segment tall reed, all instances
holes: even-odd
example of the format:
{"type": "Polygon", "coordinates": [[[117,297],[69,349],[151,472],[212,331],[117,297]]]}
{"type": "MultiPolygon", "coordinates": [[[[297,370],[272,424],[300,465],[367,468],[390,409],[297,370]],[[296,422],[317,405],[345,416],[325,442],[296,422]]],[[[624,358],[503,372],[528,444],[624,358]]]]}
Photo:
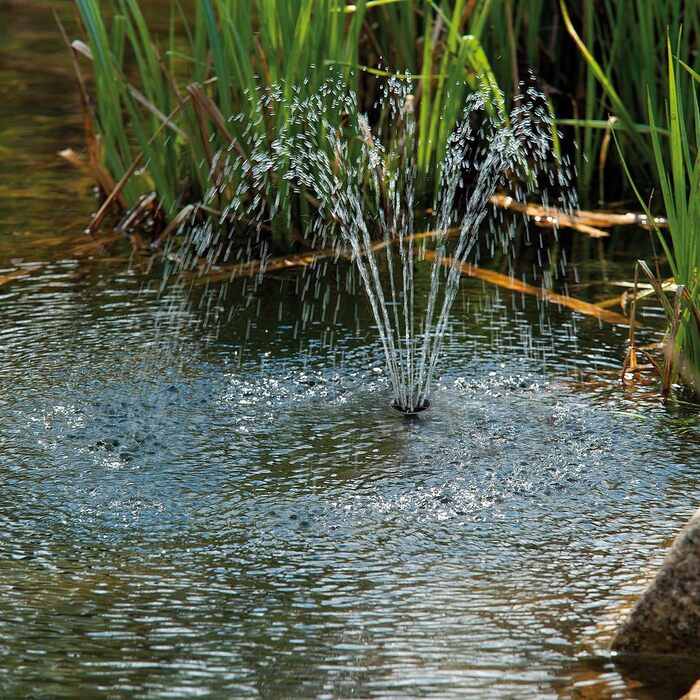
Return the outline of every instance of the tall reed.
{"type": "MultiPolygon", "coordinates": [[[[468,0],[422,0],[413,4],[397,0],[363,0],[352,6],[341,0],[253,0],[242,2],[199,0],[191,17],[174,0],[165,41],[154,36],[137,0],[76,0],[89,46],[74,43],[74,48],[91,57],[94,79],[97,131],[102,141],[105,164],[116,182],[128,174],[138,153],[143,153],[143,164],[129,177],[121,195],[132,208],[142,195],[155,190],[165,219],[173,219],[186,203],[198,201],[211,184],[220,159],[231,147],[244,151],[251,136],[272,143],[289,123],[284,105],[293,95],[302,99],[317,91],[331,72],[362,97],[364,110],[373,112],[377,87],[373,75],[408,70],[416,86],[414,107],[418,115],[420,142],[418,181],[421,193],[431,193],[451,128],[461,113],[467,90],[493,87],[494,108],[506,115],[493,74],[479,41],[484,15],[470,9],[468,0]],[[271,85],[283,85],[284,98],[274,118],[259,119],[259,101],[271,85]]],[[[277,194],[285,216],[272,226],[273,247],[288,248],[294,238],[294,221],[304,217],[309,201],[285,191],[281,182],[277,194]]],[[[374,114],[377,124],[388,123],[389,114],[374,114]]]]}
{"type": "Polygon", "coordinates": [[[648,95],[648,111],[651,130],[651,141],[657,178],[660,184],[661,199],[668,221],[669,241],[654,222],[650,206],[637,189],[625,159],[622,164],[631,183],[655,230],[668,262],[675,286],[675,298],[672,303],[666,296],[659,280],[655,280],[648,266],[640,263],[655,289],[668,317],[669,327],[665,344],[664,393],[668,393],[670,383],[678,376],[700,396],[700,105],[695,82],[700,83],[700,74],[676,58],[671,48],[671,41],[667,40],[667,64],[669,93],[663,110],[656,111],[651,90],[648,95]],[[662,131],[661,123],[666,123],[667,128],[662,131]]]}
{"type": "MultiPolygon", "coordinates": [[[[654,154],[649,137],[650,127],[647,116],[647,99],[651,101],[655,114],[662,114],[668,89],[668,75],[664,62],[657,59],[665,50],[667,31],[675,38],[683,28],[676,55],[700,73],[700,13],[697,3],[671,0],[491,0],[476,6],[488,5],[489,11],[482,34],[482,44],[491,61],[496,79],[507,93],[526,68],[533,68],[549,92],[560,126],[573,129],[573,135],[580,148],[576,154],[579,193],[584,204],[596,205],[627,194],[620,190],[617,163],[612,157],[612,129],[630,153],[634,152],[637,181],[646,188],[656,187],[654,154]]],[[[692,118],[691,86],[685,85],[683,111],[686,120],[692,118]]]]}
{"type": "MultiPolygon", "coordinates": [[[[124,176],[140,151],[144,161],[124,185],[123,198],[131,208],[147,192],[156,191],[163,218],[172,220],[186,203],[197,202],[209,185],[218,154],[242,135],[256,111],[257,92],[261,87],[283,81],[287,95],[296,90],[301,99],[315,91],[333,69],[362,99],[362,108],[372,113],[378,87],[372,76],[397,71],[410,73],[414,82],[419,146],[417,188],[429,200],[450,130],[457,120],[468,92],[491,85],[494,97],[505,94],[505,104],[494,104],[504,114],[520,80],[527,79],[530,67],[549,96],[560,128],[572,129],[580,148],[575,154],[581,200],[589,205],[628,195],[610,156],[613,130],[635,161],[637,184],[647,192],[658,184],[647,110],[647,91],[655,114],[662,114],[669,76],[656,57],[663,51],[667,28],[673,37],[683,28],[676,55],[700,74],[700,17],[695,3],[676,0],[470,0],[361,0],[353,5],[344,0],[200,0],[184,9],[181,0],[173,0],[165,29],[144,14],[150,5],[131,0],[76,0],[92,59],[98,134],[103,142],[104,164],[116,182],[124,176]]],[[[294,221],[304,217],[304,197],[284,196],[285,219],[273,224],[273,245],[280,249],[290,247],[294,221]]],[[[287,120],[282,109],[273,120],[258,125],[259,136],[271,142],[287,120]]],[[[683,86],[683,117],[692,118],[691,88],[683,86]]],[[[388,115],[371,114],[376,124],[388,123],[388,115]]]]}

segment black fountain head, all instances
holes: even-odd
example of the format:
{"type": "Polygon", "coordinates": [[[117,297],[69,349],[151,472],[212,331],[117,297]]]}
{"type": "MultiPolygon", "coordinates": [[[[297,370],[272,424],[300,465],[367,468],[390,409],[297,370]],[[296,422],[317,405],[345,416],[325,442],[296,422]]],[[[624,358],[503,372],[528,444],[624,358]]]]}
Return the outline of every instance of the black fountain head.
{"type": "Polygon", "coordinates": [[[421,406],[417,407],[412,410],[410,410],[405,407],[400,405],[396,399],[392,399],[390,406],[393,410],[407,417],[412,417],[426,411],[430,408],[431,404],[429,400],[424,400],[421,406]]]}

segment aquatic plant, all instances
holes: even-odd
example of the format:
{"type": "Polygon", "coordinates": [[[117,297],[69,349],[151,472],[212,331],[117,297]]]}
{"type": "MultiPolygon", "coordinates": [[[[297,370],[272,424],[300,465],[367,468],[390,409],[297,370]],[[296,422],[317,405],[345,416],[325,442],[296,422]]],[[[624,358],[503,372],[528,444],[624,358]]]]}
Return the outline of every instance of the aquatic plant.
{"type": "MultiPolygon", "coordinates": [[[[651,100],[655,113],[662,114],[668,89],[668,73],[657,57],[664,52],[667,31],[676,38],[682,26],[683,33],[676,47],[677,55],[694,69],[700,72],[700,55],[697,50],[700,37],[700,14],[696,3],[673,0],[617,0],[610,2],[551,0],[492,0],[487,3],[476,3],[482,8],[484,27],[480,36],[485,53],[490,58],[494,76],[507,95],[513,93],[524,68],[536,71],[546,89],[560,128],[571,127],[572,141],[580,145],[573,154],[578,173],[577,186],[583,203],[598,204],[628,193],[620,188],[615,159],[610,157],[613,130],[629,152],[634,151],[638,183],[647,187],[656,186],[653,148],[648,138],[647,99],[651,100]],[[648,92],[639,89],[640,85],[650,87],[648,92]]],[[[686,119],[692,118],[692,105],[686,100],[683,108],[686,119]]]]}
{"type": "MultiPolygon", "coordinates": [[[[624,178],[617,177],[617,163],[610,157],[613,131],[629,153],[634,153],[636,178],[640,186],[651,189],[657,185],[654,153],[649,140],[648,100],[656,114],[662,114],[669,85],[664,63],[656,58],[664,52],[667,33],[677,37],[682,26],[684,31],[676,47],[677,55],[700,71],[700,55],[697,50],[700,39],[700,16],[696,3],[673,0],[617,0],[610,2],[555,0],[526,0],[522,2],[503,1],[499,16],[506,16],[506,22],[494,21],[484,33],[484,48],[490,57],[500,48],[505,60],[493,63],[496,77],[502,86],[512,83],[514,56],[536,70],[545,83],[552,86],[550,92],[559,127],[573,127],[572,140],[580,146],[574,154],[578,173],[577,186],[583,203],[598,204],[629,194],[624,188],[624,178]],[[513,41],[518,50],[502,51],[513,41]]],[[[692,117],[691,102],[686,100],[683,107],[686,120],[692,117]]],[[[684,92],[688,98],[690,90],[686,85],[684,92]]]]}
{"type": "MultiPolygon", "coordinates": [[[[684,106],[684,82],[692,82],[687,75],[683,81],[681,74],[684,68],[696,82],[700,82],[700,75],[675,57],[667,39],[667,62],[669,93],[665,110],[660,113],[655,111],[651,96],[648,103],[651,138],[662,200],[668,222],[669,241],[658,227],[647,203],[636,188],[627,164],[623,157],[623,166],[654,229],[665,254],[673,279],[664,284],[643,260],[639,262],[640,269],[651,284],[667,315],[669,325],[664,345],[664,367],[659,369],[663,382],[662,392],[667,396],[672,382],[678,376],[700,396],[700,107],[696,90],[690,93],[691,118],[687,118],[684,106]],[[667,129],[663,131],[659,124],[661,120],[667,121],[667,129]],[[673,291],[674,301],[668,300],[667,291],[673,291]]],[[[624,369],[636,369],[636,348],[633,326],[630,337],[630,347],[624,369]]]]}
{"type": "MultiPolygon", "coordinates": [[[[613,3],[582,2],[578,8],[542,0],[424,0],[412,3],[395,0],[363,0],[353,5],[341,0],[254,0],[245,3],[201,0],[190,15],[174,0],[163,39],[157,35],[163,21],[148,15],[148,7],[133,0],[76,0],[88,44],[73,41],[73,50],[91,60],[94,79],[94,116],[83,80],[90,171],[103,191],[116,190],[90,226],[95,230],[112,207],[126,211],[122,228],[152,220],[156,237],[207,189],[216,155],[241,136],[240,125],[228,123],[231,116],[255,107],[245,98],[261,86],[284,80],[288,95],[295,85],[303,97],[312,94],[333,66],[359,95],[364,109],[371,110],[377,88],[371,77],[401,70],[417,84],[418,191],[434,194],[439,181],[436,168],[443,156],[448,136],[458,118],[466,93],[498,84],[506,105],[515,92],[524,67],[534,66],[546,85],[560,127],[572,127],[582,148],[575,154],[580,190],[587,201],[607,199],[604,189],[611,133],[615,129],[626,146],[635,150],[639,184],[652,184],[654,156],[647,138],[646,99],[636,85],[647,84],[655,111],[660,114],[667,77],[654,59],[668,29],[685,28],[678,55],[700,72],[700,54],[695,50],[700,32],[700,17],[691,4],[668,0],[623,0],[613,3]],[[639,79],[627,79],[632,69],[639,79]]],[[[288,250],[300,230],[299,198],[285,199],[286,222],[272,225],[269,236],[273,249],[288,250]]],[[[287,120],[281,111],[259,130],[271,142],[287,120]]]]}
{"type": "MultiPolygon", "coordinates": [[[[371,112],[375,100],[373,76],[389,74],[376,67],[384,60],[390,61],[421,87],[416,107],[419,142],[417,176],[422,190],[430,191],[451,130],[461,111],[465,93],[496,84],[478,38],[482,25],[479,12],[466,12],[465,0],[420,3],[420,14],[411,3],[371,0],[348,5],[342,0],[253,0],[247,3],[204,0],[195,4],[194,17],[189,19],[177,1],[173,5],[167,40],[163,46],[154,36],[137,0],[75,0],[86,31],[87,43],[73,42],[73,50],[91,59],[95,94],[94,131],[101,144],[90,149],[91,161],[102,161],[117,186],[107,202],[132,212],[125,219],[132,226],[148,212],[156,214],[156,238],[187,205],[198,202],[215,177],[219,159],[232,147],[240,151],[251,134],[248,125],[255,117],[260,87],[281,84],[285,97],[306,97],[316,91],[332,69],[360,95],[363,108],[371,112]],[[394,41],[399,30],[403,41],[394,41]],[[472,33],[463,34],[468,23],[472,33]]],[[[279,195],[285,216],[270,224],[269,239],[272,248],[288,249],[303,228],[300,222],[306,214],[305,198],[279,195]]],[[[271,144],[288,125],[288,113],[282,109],[266,115],[266,122],[255,121],[255,137],[271,144]]],[[[90,226],[98,228],[108,207],[103,208],[90,226]]],[[[503,103],[494,107],[504,113],[503,103]]],[[[103,163],[91,162],[94,169],[103,163]]]]}

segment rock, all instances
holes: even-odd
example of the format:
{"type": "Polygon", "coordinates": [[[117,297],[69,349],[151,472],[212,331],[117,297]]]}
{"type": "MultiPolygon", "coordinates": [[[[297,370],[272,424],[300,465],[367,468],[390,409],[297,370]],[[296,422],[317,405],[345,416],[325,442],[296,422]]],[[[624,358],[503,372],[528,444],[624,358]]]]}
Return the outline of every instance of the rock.
{"type": "Polygon", "coordinates": [[[690,657],[700,657],[700,510],[699,508],[674,541],[659,571],[633,608],[629,616],[619,628],[613,640],[611,648],[615,652],[675,654],[690,657]]]}
{"type": "Polygon", "coordinates": [[[700,700],[700,680],[698,680],[692,687],[680,700],[700,700]]]}

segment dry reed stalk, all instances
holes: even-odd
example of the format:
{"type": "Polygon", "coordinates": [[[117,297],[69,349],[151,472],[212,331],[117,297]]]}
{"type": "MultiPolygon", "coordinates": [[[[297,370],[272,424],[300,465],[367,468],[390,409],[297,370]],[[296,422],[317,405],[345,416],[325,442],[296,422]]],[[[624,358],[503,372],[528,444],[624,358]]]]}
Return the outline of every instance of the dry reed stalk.
{"type": "MultiPolygon", "coordinates": [[[[648,229],[652,226],[646,214],[627,213],[623,214],[616,214],[611,212],[579,210],[572,214],[566,213],[554,208],[532,203],[520,203],[505,195],[495,195],[490,198],[491,203],[501,208],[527,214],[537,225],[545,227],[573,228],[594,237],[608,237],[608,233],[599,229],[617,226],[638,225],[648,229]]],[[[660,217],[656,217],[653,223],[662,228],[667,226],[667,221],[660,217]]]]}
{"type": "MultiPolygon", "coordinates": [[[[470,263],[464,263],[449,257],[440,258],[439,263],[447,267],[456,266],[464,274],[515,292],[529,295],[557,305],[566,307],[583,314],[610,323],[621,325],[630,325],[630,320],[623,315],[603,309],[593,304],[520,281],[512,277],[478,267],[470,263]]],[[[432,251],[425,251],[424,255],[426,260],[435,260],[436,254],[432,251]]]]}
{"type": "Polygon", "coordinates": [[[644,367],[637,363],[637,352],[644,355],[662,380],[661,396],[665,400],[669,397],[671,386],[676,376],[681,375],[692,386],[700,386],[700,379],[692,374],[692,368],[683,367],[682,356],[676,344],[684,310],[681,302],[686,302],[686,306],[700,331],[700,311],[694,303],[690,294],[684,285],[675,285],[673,281],[661,283],[644,261],[639,260],[635,268],[635,277],[634,292],[632,298],[630,318],[633,323],[630,327],[629,344],[620,372],[621,381],[625,384],[625,374],[640,372],[644,367]],[[655,295],[663,306],[670,323],[666,339],[660,345],[663,352],[664,361],[662,366],[648,353],[649,347],[637,348],[634,330],[634,323],[636,315],[636,301],[651,294],[655,295]],[[637,293],[639,273],[640,269],[649,281],[652,289],[641,293],[637,293]],[[665,293],[670,290],[675,291],[673,305],[668,299],[665,293]]]}
{"type": "MultiPolygon", "coordinates": [[[[479,267],[469,263],[460,263],[448,257],[439,260],[440,264],[447,266],[458,264],[463,274],[509,290],[533,296],[599,319],[605,322],[628,326],[631,322],[625,316],[599,307],[587,302],[519,281],[509,276],[479,267]]],[[[257,274],[312,265],[318,260],[336,257],[353,258],[352,250],[345,248],[327,247],[309,253],[258,260],[229,265],[198,274],[196,284],[202,284],[214,281],[230,281],[237,277],[250,276],[257,274]]],[[[409,242],[457,233],[459,229],[455,228],[447,231],[426,231],[407,238],[409,242]]],[[[399,239],[378,242],[362,253],[376,252],[399,239]]],[[[433,251],[426,250],[420,252],[424,260],[431,262],[437,258],[433,251]]]]}

